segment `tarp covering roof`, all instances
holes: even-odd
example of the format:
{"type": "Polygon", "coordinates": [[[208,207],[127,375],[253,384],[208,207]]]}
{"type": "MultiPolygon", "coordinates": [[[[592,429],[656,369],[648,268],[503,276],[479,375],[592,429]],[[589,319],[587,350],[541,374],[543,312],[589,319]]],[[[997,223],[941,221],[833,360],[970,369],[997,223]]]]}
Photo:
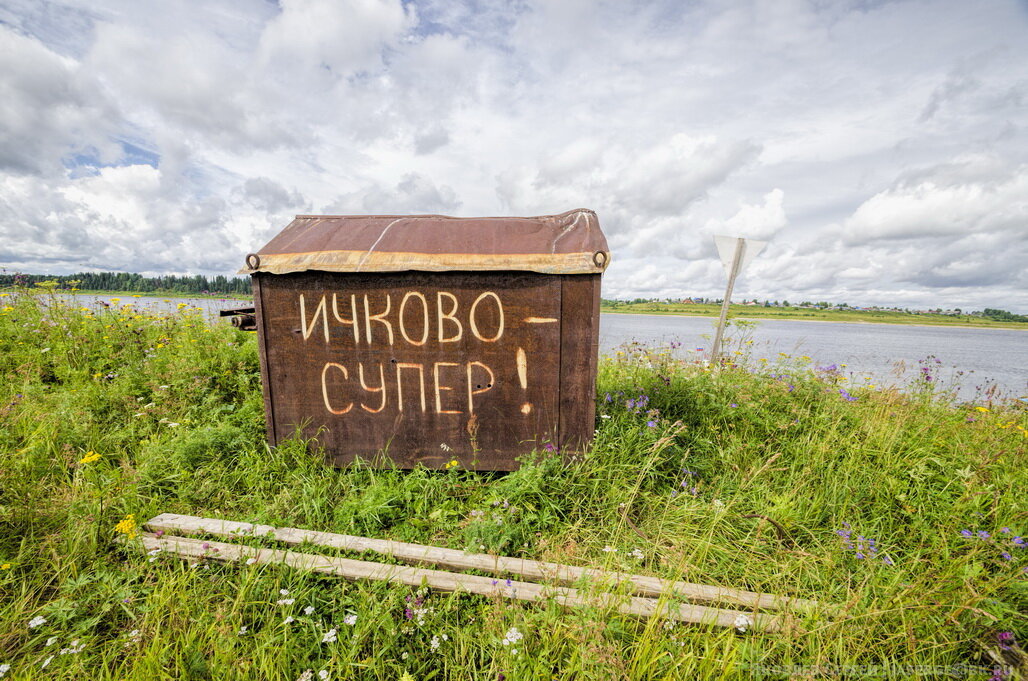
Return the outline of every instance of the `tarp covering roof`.
{"type": "Polygon", "coordinates": [[[402,216],[346,216],[300,215],[255,254],[250,254],[240,274],[262,272],[281,274],[313,270],[332,272],[463,271],[515,270],[554,274],[602,273],[610,261],[608,247],[595,213],[586,209],[577,209],[557,215],[530,217],[480,217],[464,218],[434,215],[402,216]]]}

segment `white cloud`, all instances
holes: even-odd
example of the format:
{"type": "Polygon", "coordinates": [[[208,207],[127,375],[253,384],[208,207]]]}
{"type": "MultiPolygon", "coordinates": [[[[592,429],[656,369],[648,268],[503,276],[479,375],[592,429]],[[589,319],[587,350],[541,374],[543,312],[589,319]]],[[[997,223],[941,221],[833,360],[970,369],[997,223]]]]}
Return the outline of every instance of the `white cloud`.
{"type": "Polygon", "coordinates": [[[710,234],[727,233],[771,240],[738,285],[745,297],[892,302],[1028,309],[1028,286],[1024,275],[1028,148],[1023,113],[1028,96],[1028,51],[1025,8],[1014,2],[979,4],[947,0],[815,3],[775,0],[622,3],[591,0],[453,3],[436,0],[324,0],[173,2],[145,6],[120,0],[66,0],[42,4],[13,0],[0,9],[0,264],[32,271],[73,271],[83,267],[228,273],[298,212],[440,212],[466,215],[549,214],[583,206],[597,210],[615,256],[603,282],[605,296],[718,296],[724,281],[710,234]]]}

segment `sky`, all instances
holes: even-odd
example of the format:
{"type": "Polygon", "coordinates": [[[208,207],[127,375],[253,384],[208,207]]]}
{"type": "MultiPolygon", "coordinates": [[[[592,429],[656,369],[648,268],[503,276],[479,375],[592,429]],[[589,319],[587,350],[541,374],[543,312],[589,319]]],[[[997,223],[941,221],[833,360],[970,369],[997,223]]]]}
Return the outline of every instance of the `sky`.
{"type": "Polygon", "coordinates": [[[299,214],[549,215],[580,207],[596,210],[613,256],[602,283],[604,298],[721,297],[726,279],[712,236],[721,234],[769,241],[737,283],[734,299],[844,302],[853,305],[1028,310],[1028,0],[636,0],[417,0],[207,0],[196,2],[0,0],[0,267],[12,271],[59,274],[93,271],[227,275],[299,214]]]}

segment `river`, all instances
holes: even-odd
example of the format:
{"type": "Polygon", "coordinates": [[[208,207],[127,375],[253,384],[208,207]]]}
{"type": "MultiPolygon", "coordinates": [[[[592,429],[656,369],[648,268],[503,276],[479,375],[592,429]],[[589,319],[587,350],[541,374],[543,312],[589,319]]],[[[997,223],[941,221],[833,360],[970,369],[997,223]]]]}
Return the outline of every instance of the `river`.
{"type": "MultiPolygon", "coordinates": [[[[961,400],[978,400],[991,388],[1003,396],[1028,399],[1028,330],[805,321],[764,319],[745,329],[729,329],[728,340],[758,362],[761,357],[774,362],[782,352],[792,357],[809,356],[814,366],[837,365],[857,385],[865,383],[903,387],[919,376],[922,361],[927,363],[934,381],[941,387],[954,389],[961,400]]],[[[673,353],[684,359],[696,359],[708,354],[716,318],[623,314],[601,314],[600,351],[610,355],[623,343],[636,341],[648,346],[661,347],[679,344],[673,353]]],[[[119,304],[131,303],[142,308],[175,309],[181,303],[202,309],[209,317],[217,318],[218,310],[252,305],[250,301],[209,297],[200,298],[136,297],[116,294],[100,296],[75,296],[77,303],[91,306],[117,298],[119,304]]]]}

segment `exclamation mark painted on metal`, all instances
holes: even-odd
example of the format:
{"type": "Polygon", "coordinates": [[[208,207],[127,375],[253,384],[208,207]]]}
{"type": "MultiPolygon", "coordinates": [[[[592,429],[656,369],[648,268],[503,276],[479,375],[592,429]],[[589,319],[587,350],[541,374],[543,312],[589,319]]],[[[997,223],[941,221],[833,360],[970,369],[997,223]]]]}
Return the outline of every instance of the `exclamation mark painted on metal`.
{"type": "MultiPolygon", "coordinates": [[[[522,389],[526,391],[528,386],[527,377],[527,357],[524,349],[518,346],[516,354],[516,362],[519,381],[522,389]]],[[[527,415],[531,413],[532,409],[532,404],[526,401],[521,407],[521,413],[527,415]]]]}

